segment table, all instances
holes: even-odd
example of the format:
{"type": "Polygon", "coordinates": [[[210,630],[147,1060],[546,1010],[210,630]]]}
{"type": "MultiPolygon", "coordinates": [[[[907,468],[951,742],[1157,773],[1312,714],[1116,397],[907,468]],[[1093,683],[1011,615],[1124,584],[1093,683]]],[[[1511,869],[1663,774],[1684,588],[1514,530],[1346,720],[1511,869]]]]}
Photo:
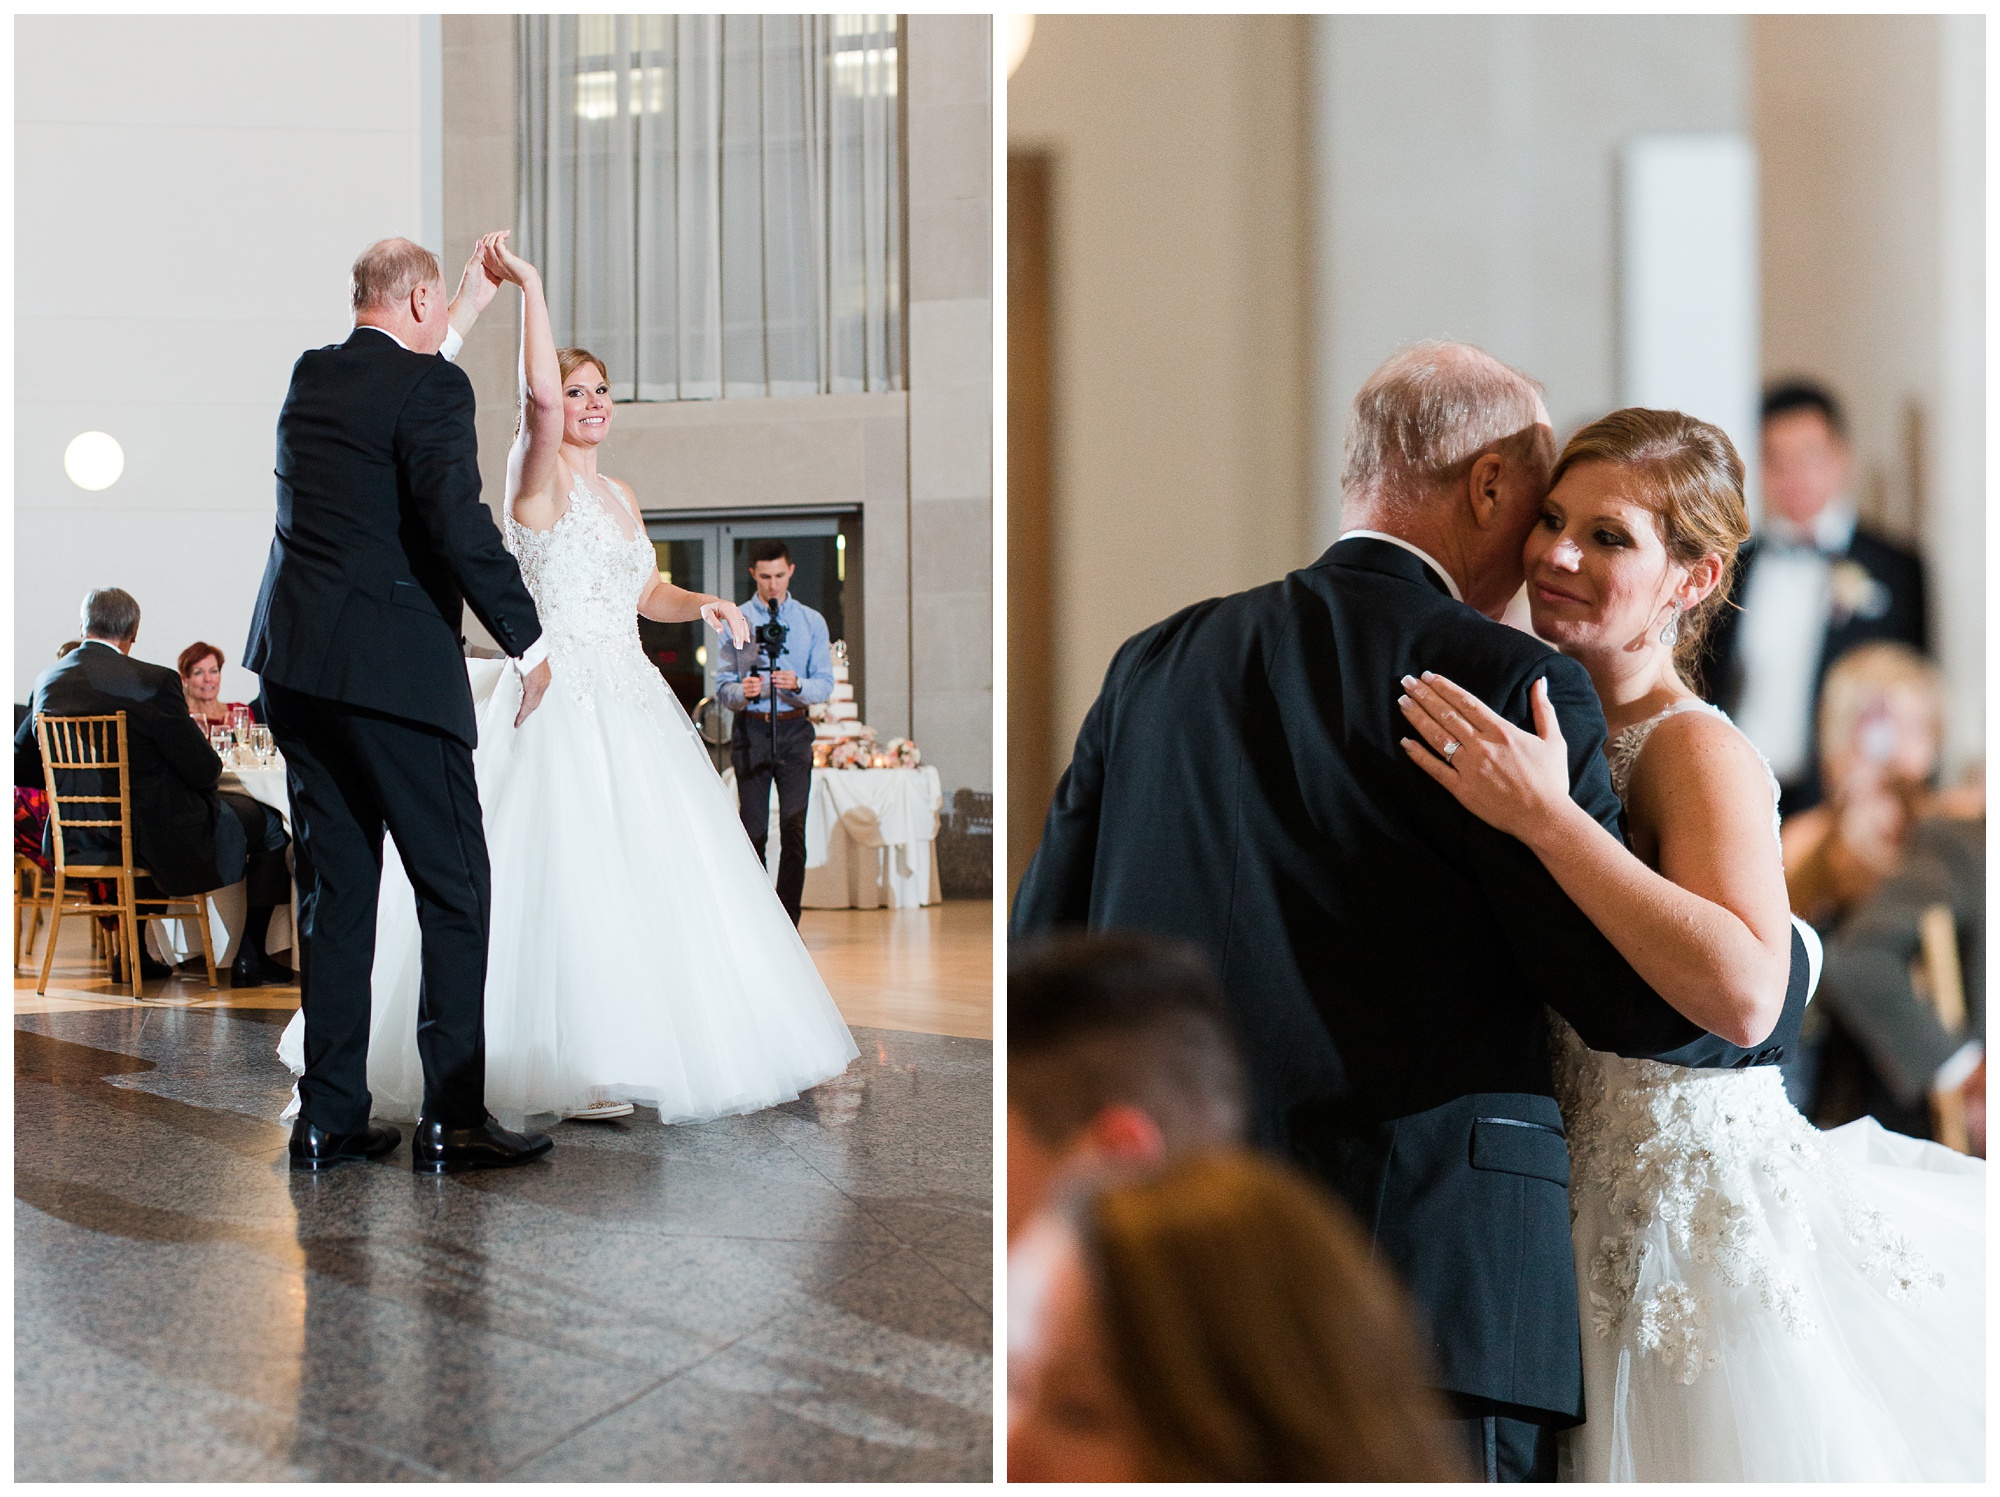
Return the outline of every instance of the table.
{"type": "MultiPolygon", "coordinates": [[[[211,938],[218,970],[233,964],[247,915],[246,885],[242,880],[211,893],[211,938]]],[[[268,766],[224,770],[217,789],[238,791],[277,811],[290,833],[289,800],[283,759],[275,755],[268,766]]],[[[147,923],[147,945],[156,959],[175,965],[199,957],[201,950],[199,936],[186,919],[151,918],[147,923]]],[[[293,943],[296,890],[293,904],[273,910],[265,950],[270,954],[291,950],[293,943]]]]}
{"type": "MultiPolygon", "coordinates": [[[[913,908],[942,902],[934,849],[942,801],[941,780],[933,765],[911,769],[856,770],[819,768],[812,770],[806,822],[807,869],[802,902],[808,908],[913,908]]],[[[779,840],[779,816],[774,784],[767,841],[768,863],[775,883],[779,840]]],[[[737,793],[732,769],[722,776],[733,802],[737,793]]]]}

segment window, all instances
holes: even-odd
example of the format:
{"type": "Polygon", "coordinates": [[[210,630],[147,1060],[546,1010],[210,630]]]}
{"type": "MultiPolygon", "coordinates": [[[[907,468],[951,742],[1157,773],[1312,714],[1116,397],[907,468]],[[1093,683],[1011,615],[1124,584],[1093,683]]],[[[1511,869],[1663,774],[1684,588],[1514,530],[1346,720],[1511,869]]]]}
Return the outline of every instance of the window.
{"type": "Polygon", "coordinates": [[[524,16],[521,21],[521,251],[541,269],[558,342],[588,347],[608,361],[614,399],[681,400],[901,390],[904,382],[899,21],[896,16],[524,16]]]}

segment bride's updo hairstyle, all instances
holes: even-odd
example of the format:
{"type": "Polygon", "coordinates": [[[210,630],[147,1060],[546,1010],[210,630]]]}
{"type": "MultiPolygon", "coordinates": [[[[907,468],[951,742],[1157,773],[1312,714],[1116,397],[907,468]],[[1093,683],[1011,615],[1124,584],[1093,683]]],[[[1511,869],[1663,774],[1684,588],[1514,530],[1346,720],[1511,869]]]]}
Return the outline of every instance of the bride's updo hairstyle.
{"type": "Polygon", "coordinates": [[[586,349],[575,347],[558,348],[557,354],[561,381],[566,386],[576,370],[587,363],[597,367],[603,380],[608,383],[608,369],[603,361],[586,349]]]}
{"type": "Polygon", "coordinates": [[[1728,601],[1737,551],[1750,534],[1743,488],[1745,468],[1729,437],[1718,427],[1678,412],[1626,407],[1578,429],[1562,451],[1552,472],[1551,489],[1571,467],[1588,462],[1608,462],[1636,472],[1644,486],[1636,497],[1653,508],[1666,552],[1673,561],[1689,567],[1711,552],[1720,556],[1723,576],[1713,592],[1680,617],[1674,662],[1691,685],[1705,633],[1728,601]]]}

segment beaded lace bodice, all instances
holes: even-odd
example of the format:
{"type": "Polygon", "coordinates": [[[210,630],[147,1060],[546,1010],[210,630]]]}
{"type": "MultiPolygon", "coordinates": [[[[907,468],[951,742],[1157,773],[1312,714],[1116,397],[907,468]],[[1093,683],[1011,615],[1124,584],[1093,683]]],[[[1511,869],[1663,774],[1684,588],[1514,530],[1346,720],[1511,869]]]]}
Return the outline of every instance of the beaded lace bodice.
{"type": "Polygon", "coordinates": [[[554,688],[567,691],[581,706],[594,707],[599,692],[607,691],[657,710],[672,696],[661,676],[645,657],[637,630],[637,603],[656,573],[657,559],[652,543],[617,494],[601,495],[579,475],[573,479],[568,509],[547,532],[528,529],[508,516],[504,539],[536,604],[550,652],[554,688]],[[629,535],[614,515],[612,505],[635,526],[629,535]]]}
{"type": "MultiPolygon", "coordinates": [[[[1895,1299],[1943,1282],[1885,1216],[1865,1202],[1813,1127],[1788,1101],[1777,1066],[1728,1070],[1694,1069],[1593,1051],[1561,1019],[1553,1019],[1556,1088],[1571,1143],[1573,1205],[1592,1191],[1605,1197],[1614,1230],[1589,1249],[1582,1284],[1594,1333],[1607,1339],[1631,1336],[1642,1353],[1667,1357],[1685,1383],[1716,1363],[1705,1274],[1679,1274],[1674,1266],[1691,1260],[1732,1288],[1749,1288],[1793,1336],[1816,1333],[1801,1287],[1772,1250],[1781,1239],[1816,1248],[1797,1195],[1806,1178],[1826,1188],[1839,1207],[1842,1229],[1863,1251],[1863,1267],[1895,1299]],[[1670,1261],[1664,1273],[1643,1272],[1663,1230],[1670,1261]]],[[[1634,766],[1655,727],[1679,710],[1718,710],[1691,700],[1621,732],[1607,750],[1615,790],[1625,800],[1634,766]]]]}

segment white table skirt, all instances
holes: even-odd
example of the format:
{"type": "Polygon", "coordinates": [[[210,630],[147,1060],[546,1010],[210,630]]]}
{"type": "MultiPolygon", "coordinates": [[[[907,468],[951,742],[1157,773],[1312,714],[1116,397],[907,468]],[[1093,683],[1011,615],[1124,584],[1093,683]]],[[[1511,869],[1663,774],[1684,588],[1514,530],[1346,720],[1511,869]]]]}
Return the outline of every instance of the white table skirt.
{"type": "MultiPolygon", "coordinates": [[[[211,941],[219,969],[233,963],[247,916],[247,888],[242,880],[211,894],[211,941]]],[[[272,765],[224,771],[218,789],[241,791],[278,812],[290,832],[288,793],[282,759],[274,759],[272,765]]],[[[156,918],[148,921],[147,944],[155,958],[175,965],[199,957],[201,950],[199,935],[190,920],[156,918]]],[[[289,950],[293,944],[292,907],[288,905],[274,910],[265,944],[268,955],[289,950]]]]}
{"type": "MultiPolygon", "coordinates": [[[[806,876],[802,901],[807,908],[913,908],[942,902],[933,846],[942,802],[941,782],[936,768],[927,765],[912,769],[858,770],[813,769],[806,822],[806,876]]],[[[779,842],[779,809],[773,784],[766,859],[775,883],[779,842]]],[[[736,794],[733,770],[722,776],[732,798],[736,794]]]]}

